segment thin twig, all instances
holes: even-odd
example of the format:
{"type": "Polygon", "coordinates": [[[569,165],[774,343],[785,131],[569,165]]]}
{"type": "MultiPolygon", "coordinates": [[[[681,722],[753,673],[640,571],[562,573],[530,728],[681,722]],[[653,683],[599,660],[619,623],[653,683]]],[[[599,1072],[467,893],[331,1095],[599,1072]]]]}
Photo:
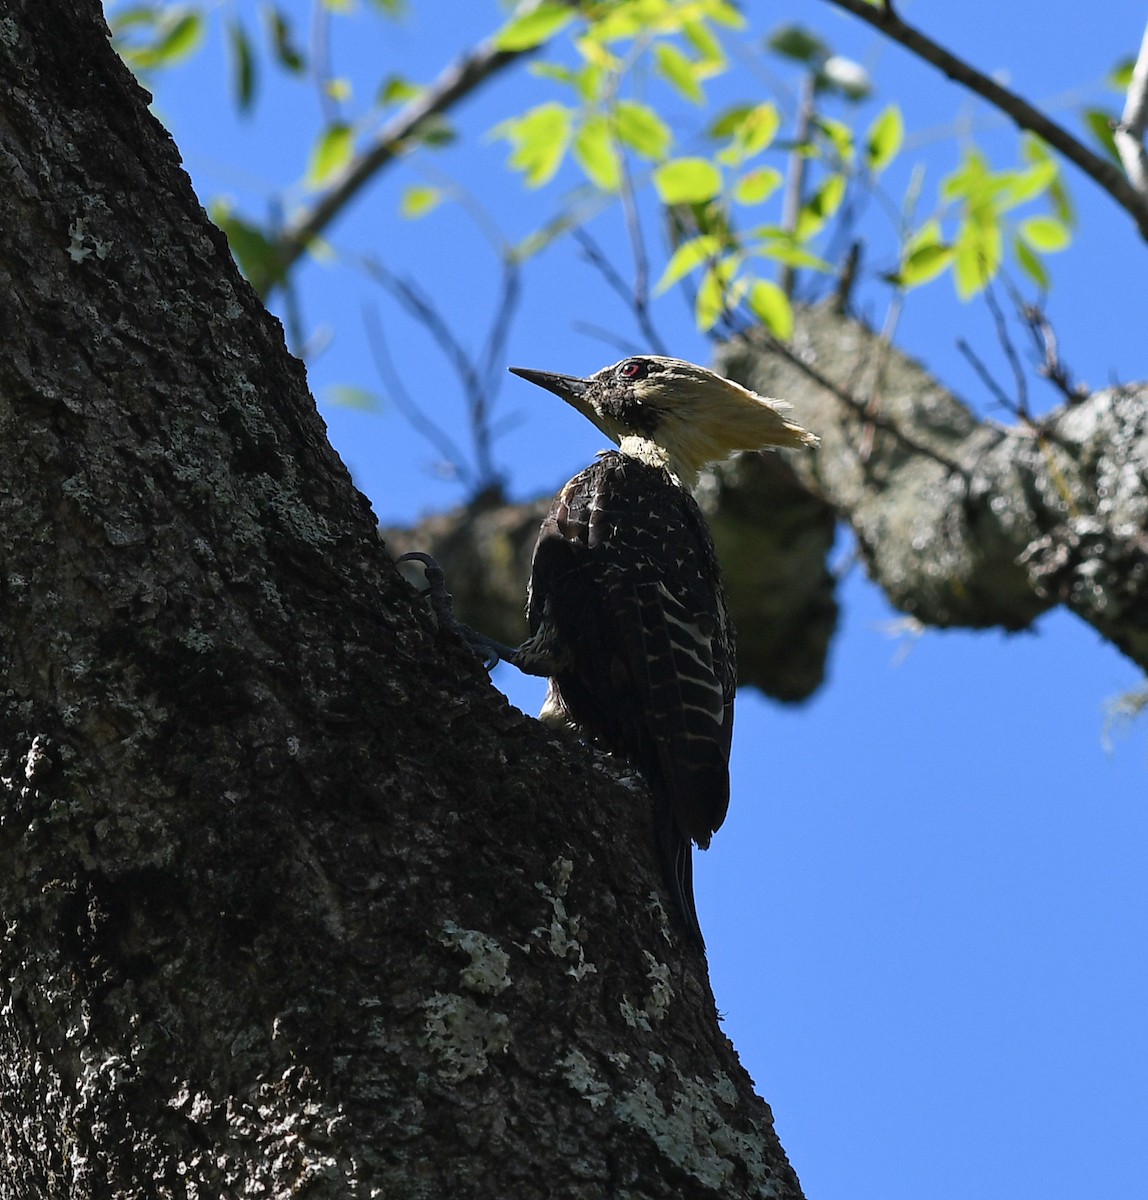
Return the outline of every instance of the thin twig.
{"type": "MultiPolygon", "coordinates": [[[[650,317],[648,306],[639,300],[640,294],[637,284],[632,285],[625,280],[592,236],[583,229],[575,227],[571,233],[587,261],[600,273],[607,284],[626,304],[633,312],[641,333],[646,340],[646,348],[664,356],[668,351],[650,317]]],[[[611,341],[615,344],[623,344],[616,335],[611,341]]]]}
{"type": "Polygon", "coordinates": [[[983,384],[993,395],[1000,407],[1015,415],[1016,411],[1015,403],[996,381],[987,367],[964,339],[958,339],[956,345],[958,350],[972,366],[983,384]]]}
{"type": "Polygon", "coordinates": [[[998,340],[1008,360],[1013,373],[1016,386],[1016,399],[1012,408],[1013,414],[1026,423],[1031,423],[1031,416],[1028,404],[1027,379],[1008,328],[1008,323],[991,282],[985,287],[985,300],[993,318],[998,340]]]}
{"type": "MultiPolygon", "coordinates": [[[[796,232],[804,193],[804,184],[808,160],[803,150],[809,140],[814,115],[815,87],[815,74],[811,71],[803,75],[798,107],[794,146],[789,158],[781,218],[781,229],[790,235],[796,232]]],[[[783,262],[778,284],[787,297],[792,299],[796,278],[795,268],[790,264],[783,262]]]]}
{"type": "Polygon", "coordinates": [[[934,449],[919,442],[882,414],[868,411],[868,405],[813,366],[771,334],[759,327],[754,332],[769,348],[859,416],[869,421],[877,427],[889,433],[905,447],[937,462],[956,474],[964,476],[968,473],[960,464],[934,449]]]}
{"type": "Polygon", "coordinates": [[[1010,116],[1017,125],[1036,134],[1066,157],[1097,183],[1134,218],[1142,237],[1148,240],[1148,196],[1139,191],[1114,165],[1091,151],[1065,129],[1020,97],[1000,85],[901,20],[887,2],[880,8],[873,7],[864,0],[827,0],[832,4],[849,12],[942,71],[950,78],[967,88],[1010,116]]]}
{"type": "Polygon", "coordinates": [[[373,308],[364,307],[363,316],[368,335],[369,348],[376,367],[392,402],[411,426],[436,448],[443,459],[471,491],[476,490],[473,474],[466,464],[465,456],[447,432],[429,417],[407,391],[395,366],[377,313],[373,308]]]}

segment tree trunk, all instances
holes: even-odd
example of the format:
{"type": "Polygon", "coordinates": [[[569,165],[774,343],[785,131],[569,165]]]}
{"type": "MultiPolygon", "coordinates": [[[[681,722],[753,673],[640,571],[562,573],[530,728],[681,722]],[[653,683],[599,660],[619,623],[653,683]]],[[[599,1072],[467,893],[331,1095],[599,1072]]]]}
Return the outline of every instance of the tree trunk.
{"type": "Polygon", "coordinates": [[[370,508],[329,446],[297,363],[195,200],[170,139],[146,111],[146,98],[110,49],[95,0],[14,0],[0,24],[0,268],[3,572],[0,582],[0,904],[5,924],[0,950],[0,1198],[159,1197],[799,1197],[769,1116],[719,1028],[703,962],[663,913],[645,790],[581,748],[559,741],[506,704],[462,645],[443,633],[385,555],[370,508]]]}

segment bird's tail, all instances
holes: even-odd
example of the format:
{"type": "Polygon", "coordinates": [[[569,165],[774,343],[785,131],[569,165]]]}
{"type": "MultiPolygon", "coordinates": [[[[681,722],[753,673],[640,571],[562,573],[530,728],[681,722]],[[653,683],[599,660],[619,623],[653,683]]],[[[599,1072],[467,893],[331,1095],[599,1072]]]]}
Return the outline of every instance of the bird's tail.
{"type": "Polygon", "coordinates": [[[691,939],[704,954],[705,944],[696,910],[693,891],[692,846],[690,840],[684,836],[671,813],[658,813],[657,818],[657,837],[659,853],[665,880],[681,918],[691,939]]]}

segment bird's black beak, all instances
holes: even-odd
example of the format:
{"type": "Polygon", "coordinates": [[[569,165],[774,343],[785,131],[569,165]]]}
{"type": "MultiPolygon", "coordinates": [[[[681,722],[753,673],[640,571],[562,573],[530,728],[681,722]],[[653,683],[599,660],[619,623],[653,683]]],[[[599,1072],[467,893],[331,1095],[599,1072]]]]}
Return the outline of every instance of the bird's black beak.
{"type": "Polygon", "coordinates": [[[561,374],[524,368],[509,367],[510,372],[553,393],[582,410],[582,406],[578,402],[585,394],[589,381],[582,378],[561,374]]]}

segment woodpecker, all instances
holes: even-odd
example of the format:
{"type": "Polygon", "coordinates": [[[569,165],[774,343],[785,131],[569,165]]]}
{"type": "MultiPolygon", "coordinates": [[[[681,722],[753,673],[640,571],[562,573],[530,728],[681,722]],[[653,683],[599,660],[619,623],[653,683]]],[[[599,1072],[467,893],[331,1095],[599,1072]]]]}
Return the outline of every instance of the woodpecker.
{"type": "Polygon", "coordinates": [[[628,760],[645,778],[653,795],[655,839],[666,882],[694,942],[705,950],[693,898],[691,842],[705,849],[726,816],[736,674],[734,632],[710,530],[692,494],[702,468],[739,450],[816,445],[818,439],[787,417],[788,403],[764,398],[702,367],[678,359],[651,355],[624,359],[586,378],[513,367],[512,373],[559,396],[586,417],[616,445],[562,487],[543,522],[534,551],[527,600],[528,640],[514,649],[464,631],[492,666],[499,656],[527,673],[549,678],[541,720],[575,728],[583,737],[628,760]]]}

